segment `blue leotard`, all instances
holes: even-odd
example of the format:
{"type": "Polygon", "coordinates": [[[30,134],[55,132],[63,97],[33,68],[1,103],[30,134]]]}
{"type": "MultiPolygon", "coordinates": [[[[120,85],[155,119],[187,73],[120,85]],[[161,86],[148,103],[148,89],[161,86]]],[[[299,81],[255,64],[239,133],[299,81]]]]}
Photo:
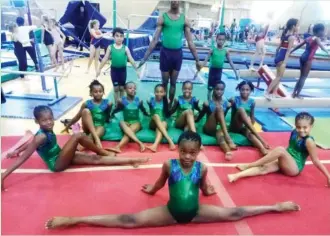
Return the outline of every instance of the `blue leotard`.
{"type": "Polygon", "coordinates": [[[289,36],[285,36],[281,41],[280,49],[278,51],[275,57],[275,60],[274,61],[276,65],[281,62],[284,61],[288,48],[289,42],[289,38],[293,35],[287,35],[289,36]]]}

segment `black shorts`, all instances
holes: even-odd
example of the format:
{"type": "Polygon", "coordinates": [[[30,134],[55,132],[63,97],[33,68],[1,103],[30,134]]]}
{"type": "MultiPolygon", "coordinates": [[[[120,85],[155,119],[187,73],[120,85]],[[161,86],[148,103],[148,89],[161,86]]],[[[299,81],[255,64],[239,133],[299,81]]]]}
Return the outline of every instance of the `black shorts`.
{"type": "Polygon", "coordinates": [[[217,82],[221,81],[222,75],[222,68],[212,68],[212,66],[209,70],[208,83],[208,89],[211,90],[214,88],[217,82]]]}
{"type": "Polygon", "coordinates": [[[113,84],[114,87],[119,86],[125,86],[127,77],[127,72],[126,67],[119,68],[113,67],[111,67],[111,77],[113,84]]]}
{"type": "Polygon", "coordinates": [[[162,47],[160,53],[160,70],[163,72],[169,72],[174,70],[176,71],[180,71],[183,59],[183,53],[182,48],[178,49],[170,49],[162,47]]]}

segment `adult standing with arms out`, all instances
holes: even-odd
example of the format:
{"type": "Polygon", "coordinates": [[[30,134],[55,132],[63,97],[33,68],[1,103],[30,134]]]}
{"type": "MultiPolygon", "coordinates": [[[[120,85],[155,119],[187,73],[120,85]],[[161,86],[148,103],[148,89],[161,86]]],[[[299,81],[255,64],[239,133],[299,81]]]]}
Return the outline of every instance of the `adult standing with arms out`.
{"type": "Polygon", "coordinates": [[[169,94],[170,106],[172,105],[174,99],[176,87],[176,83],[181,67],[183,59],[182,42],[183,34],[185,35],[189,48],[196,62],[197,71],[201,69],[201,64],[199,60],[195,45],[194,45],[191,34],[190,29],[191,28],[190,23],[186,16],[180,12],[179,5],[180,1],[170,1],[170,10],[162,15],[158,18],[157,27],[154,37],[147,50],[144,57],[141,61],[138,68],[139,68],[145,63],[158,42],[159,38],[162,32],[162,46],[160,54],[160,68],[162,76],[162,81],[167,93],[168,91],[168,83],[170,80],[170,90],[169,94]]]}

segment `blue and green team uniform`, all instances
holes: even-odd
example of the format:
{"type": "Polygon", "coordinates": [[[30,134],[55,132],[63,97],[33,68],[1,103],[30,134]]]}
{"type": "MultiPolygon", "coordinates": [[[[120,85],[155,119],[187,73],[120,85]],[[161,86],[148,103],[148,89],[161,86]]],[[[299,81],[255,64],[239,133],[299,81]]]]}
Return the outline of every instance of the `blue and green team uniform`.
{"type": "MultiPolygon", "coordinates": [[[[209,103],[209,114],[213,113],[215,111],[216,107],[216,103],[212,100],[210,100],[209,103]]],[[[226,100],[222,100],[221,106],[224,112],[226,111],[229,105],[229,102],[226,100]]],[[[221,125],[219,124],[217,124],[217,129],[221,128],[221,125]]]]}
{"type": "MultiPolygon", "coordinates": [[[[237,96],[233,98],[234,102],[232,109],[231,120],[232,121],[235,116],[237,111],[239,108],[243,108],[248,116],[252,115],[251,114],[252,109],[255,105],[255,100],[249,97],[247,101],[243,101],[241,97],[239,96],[237,96]]],[[[236,127],[232,127],[230,128],[234,128],[236,127]]]]}
{"type": "Polygon", "coordinates": [[[177,114],[177,118],[179,118],[184,111],[189,110],[189,109],[194,110],[194,105],[197,101],[196,97],[192,97],[190,101],[186,101],[183,97],[184,96],[179,96],[178,99],[178,105],[177,114]]]}
{"type": "Polygon", "coordinates": [[[140,101],[138,97],[136,96],[133,101],[129,101],[126,96],[123,96],[122,99],[122,103],[124,107],[123,111],[124,121],[129,124],[132,124],[140,122],[139,111],[140,101]]]}
{"type": "Polygon", "coordinates": [[[300,139],[299,138],[298,133],[296,130],[292,131],[290,136],[289,145],[287,148],[287,152],[293,157],[298,167],[300,173],[302,171],[305,165],[307,158],[309,155],[306,145],[306,141],[308,138],[315,139],[311,136],[307,136],[300,139]]]}
{"type": "Polygon", "coordinates": [[[87,100],[86,103],[86,108],[90,110],[92,117],[94,126],[96,127],[100,126],[104,126],[107,120],[110,111],[109,110],[107,115],[107,112],[109,101],[108,99],[102,99],[101,103],[99,104],[97,104],[93,103],[93,100],[87,100]]]}
{"type": "Polygon", "coordinates": [[[169,194],[170,198],[168,202],[167,207],[169,211],[172,216],[177,222],[182,224],[191,222],[198,212],[199,208],[199,192],[200,184],[202,176],[202,162],[195,161],[191,170],[188,174],[184,173],[181,167],[179,159],[170,159],[170,174],[168,180],[169,190],[169,194]]]}
{"type": "Polygon", "coordinates": [[[39,155],[45,163],[50,170],[54,172],[56,171],[55,167],[57,159],[60,155],[61,149],[58,144],[56,136],[53,131],[46,131],[41,129],[35,134],[37,135],[44,134],[46,135],[46,139],[44,143],[39,146],[36,150],[39,155]]]}
{"type": "Polygon", "coordinates": [[[156,114],[160,117],[161,121],[164,121],[166,118],[164,112],[164,107],[163,100],[162,100],[159,102],[156,101],[155,97],[151,97],[150,100],[150,110],[151,116],[154,116],[156,114]]]}

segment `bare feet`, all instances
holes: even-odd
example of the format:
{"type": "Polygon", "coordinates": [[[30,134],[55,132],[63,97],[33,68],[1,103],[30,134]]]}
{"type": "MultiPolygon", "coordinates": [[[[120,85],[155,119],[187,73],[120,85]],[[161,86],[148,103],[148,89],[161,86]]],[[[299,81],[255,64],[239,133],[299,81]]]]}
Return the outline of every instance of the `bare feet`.
{"type": "Polygon", "coordinates": [[[134,169],[135,168],[139,167],[140,164],[146,163],[150,161],[152,159],[150,158],[136,158],[134,161],[133,159],[131,164],[133,165],[134,169]]]}
{"type": "Polygon", "coordinates": [[[290,202],[285,202],[277,203],[276,206],[277,211],[280,212],[295,211],[299,211],[301,209],[299,205],[293,202],[292,202],[288,201],[290,202]]]}
{"type": "Polygon", "coordinates": [[[156,145],[152,145],[150,146],[146,146],[146,148],[153,152],[157,152],[157,146],[156,145]]]}
{"type": "Polygon", "coordinates": [[[235,167],[241,171],[243,171],[249,168],[248,164],[240,164],[235,167]]]}
{"type": "Polygon", "coordinates": [[[174,143],[172,142],[173,143],[169,143],[169,148],[171,151],[176,150],[176,147],[174,143]]]}
{"type": "Polygon", "coordinates": [[[111,151],[117,153],[121,153],[122,152],[120,148],[116,146],[113,148],[106,148],[105,150],[111,151]]]}
{"type": "Polygon", "coordinates": [[[61,227],[66,227],[71,226],[76,224],[76,223],[72,218],[68,217],[54,217],[50,219],[45,223],[45,228],[48,229],[53,229],[61,227]]]}
{"type": "Polygon", "coordinates": [[[232,152],[229,152],[225,153],[225,160],[230,161],[232,160],[232,152]]]}
{"type": "Polygon", "coordinates": [[[228,174],[227,177],[228,177],[228,181],[231,183],[235,182],[237,180],[235,176],[235,174],[228,174]]]}
{"type": "Polygon", "coordinates": [[[140,152],[144,152],[146,148],[144,144],[142,142],[139,144],[140,148],[140,152]]]}

